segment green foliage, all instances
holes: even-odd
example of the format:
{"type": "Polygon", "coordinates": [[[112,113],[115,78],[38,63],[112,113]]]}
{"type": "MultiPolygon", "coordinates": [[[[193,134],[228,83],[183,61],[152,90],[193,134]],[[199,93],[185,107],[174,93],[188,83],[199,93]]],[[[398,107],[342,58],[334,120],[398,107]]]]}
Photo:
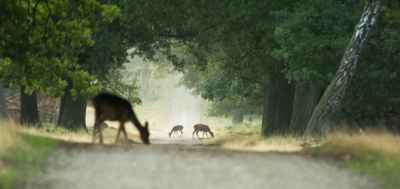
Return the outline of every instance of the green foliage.
{"type": "Polygon", "coordinates": [[[26,86],[26,92],[30,93],[34,91],[46,91],[49,96],[60,96],[67,83],[64,79],[68,76],[72,78],[75,83],[75,89],[87,93],[91,93],[92,88],[88,87],[87,83],[94,79],[85,73],[77,62],[77,56],[81,51],[81,47],[87,45],[93,45],[94,41],[91,38],[90,34],[97,29],[97,23],[94,17],[98,13],[104,12],[104,18],[109,21],[119,15],[118,8],[114,6],[108,6],[102,5],[94,0],[83,1],[53,0],[38,1],[34,2],[25,0],[21,1],[3,0],[0,3],[0,35],[1,39],[0,44],[0,77],[6,82],[18,85],[22,85],[26,86]]]}
{"type": "Polygon", "coordinates": [[[139,88],[136,84],[135,76],[130,71],[126,71],[119,69],[112,69],[114,70],[110,70],[108,75],[106,75],[104,79],[98,83],[102,90],[105,91],[115,94],[116,94],[126,99],[132,103],[133,105],[137,104],[141,104],[141,99],[139,98],[138,89],[139,88]]]}
{"type": "Polygon", "coordinates": [[[18,134],[13,140],[20,140],[19,146],[14,146],[5,153],[0,154],[0,162],[2,166],[0,173],[0,188],[9,189],[18,188],[24,180],[37,174],[38,173],[48,154],[58,145],[58,141],[56,140],[39,136],[22,134],[23,135],[18,134]]]}
{"type": "Polygon", "coordinates": [[[394,24],[394,23],[398,22],[398,20],[400,16],[400,4],[399,0],[384,0],[385,4],[388,9],[387,11],[386,9],[386,17],[389,19],[390,23],[394,24]]]}
{"type": "Polygon", "coordinates": [[[274,57],[285,61],[286,67],[284,71],[288,80],[293,80],[301,84],[317,84],[325,86],[329,84],[339,63],[356,24],[363,9],[364,2],[355,0],[349,1],[317,1],[311,0],[298,3],[294,10],[286,9],[275,11],[272,14],[280,21],[275,30],[275,38],[280,46],[271,53],[274,57]]]}
{"type": "Polygon", "coordinates": [[[207,116],[214,117],[221,117],[219,116],[225,117],[229,117],[237,113],[241,113],[255,115],[261,115],[261,110],[262,110],[261,106],[257,104],[253,104],[243,101],[235,100],[227,98],[223,99],[225,100],[219,101],[213,101],[210,107],[207,111],[207,116]]]}
{"type": "MultiPolygon", "coordinates": [[[[400,57],[399,53],[400,39],[400,23],[391,24],[389,20],[383,18],[386,16],[381,14],[380,19],[371,35],[370,39],[361,58],[357,71],[348,89],[340,107],[344,113],[350,116],[359,123],[368,125],[373,124],[379,120],[383,120],[389,125],[394,125],[399,118],[397,118],[400,113],[400,97],[399,99],[400,88],[399,84],[400,80],[399,76],[400,72],[399,61],[400,57]]],[[[399,131],[400,127],[396,126],[399,131]]]]}

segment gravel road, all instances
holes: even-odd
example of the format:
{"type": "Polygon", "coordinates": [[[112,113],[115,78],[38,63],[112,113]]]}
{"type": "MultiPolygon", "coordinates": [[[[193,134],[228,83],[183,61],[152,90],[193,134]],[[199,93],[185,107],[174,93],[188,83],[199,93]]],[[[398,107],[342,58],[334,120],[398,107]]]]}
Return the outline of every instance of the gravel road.
{"type": "Polygon", "coordinates": [[[240,188],[250,189],[254,188],[305,189],[362,189],[385,188],[364,176],[357,175],[353,172],[313,158],[301,153],[276,153],[244,152],[216,149],[206,147],[186,145],[161,145],[153,144],[149,146],[138,144],[131,146],[114,146],[71,143],[65,143],[51,154],[41,173],[36,177],[26,182],[23,188],[48,189],[85,189],[89,188],[108,189],[138,188],[155,189],[169,188],[182,189],[213,188],[220,189],[227,188],[231,189],[240,188]]]}

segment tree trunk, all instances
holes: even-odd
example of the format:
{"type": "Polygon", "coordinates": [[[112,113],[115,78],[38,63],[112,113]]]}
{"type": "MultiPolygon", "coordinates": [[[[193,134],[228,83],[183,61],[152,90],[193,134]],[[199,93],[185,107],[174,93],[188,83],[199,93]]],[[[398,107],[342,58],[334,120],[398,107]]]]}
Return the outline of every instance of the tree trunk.
{"type": "Polygon", "coordinates": [[[142,80],[141,78],[142,84],[142,89],[141,87],[143,95],[146,95],[147,94],[148,86],[149,79],[152,71],[152,69],[143,69],[142,76],[142,80]]]}
{"type": "Polygon", "coordinates": [[[277,109],[278,115],[277,113],[278,119],[277,117],[278,122],[279,130],[278,130],[281,134],[289,132],[290,125],[292,116],[294,100],[295,90],[295,85],[293,84],[288,83],[283,73],[278,73],[278,90],[276,95],[278,99],[277,100],[277,109]]]}
{"type": "MultiPolygon", "coordinates": [[[[60,113],[61,118],[59,118],[59,126],[67,128],[67,129],[77,131],[81,129],[85,129],[86,131],[86,126],[85,122],[86,112],[87,101],[80,93],[74,101],[71,94],[68,90],[68,92],[63,95],[65,95],[64,100],[62,114],[60,113]]],[[[69,79],[67,88],[72,88],[72,83],[69,79]]]]}
{"type": "Polygon", "coordinates": [[[0,81],[0,120],[6,119],[7,118],[6,103],[6,93],[5,95],[6,90],[1,83],[0,81]]]}
{"type": "Polygon", "coordinates": [[[302,134],[306,131],[307,125],[310,119],[312,114],[320,99],[322,94],[321,91],[321,87],[320,87],[313,85],[302,85],[296,84],[295,94],[294,101],[292,116],[291,120],[290,129],[293,133],[298,134],[302,134]]]}
{"type": "Polygon", "coordinates": [[[272,91],[272,87],[270,87],[272,84],[272,79],[270,75],[266,75],[263,79],[264,81],[264,85],[267,86],[267,89],[266,89],[263,101],[262,120],[262,125],[261,132],[263,136],[268,136],[270,133],[272,125],[273,120],[272,119],[272,112],[268,111],[274,108],[271,100],[273,92],[272,91]]]}
{"type": "Polygon", "coordinates": [[[366,43],[380,11],[381,4],[379,0],[375,2],[370,2],[366,4],[363,13],[355,31],[346,49],[340,64],[339,68],[330,84],[326,90],[319,103],[313,113],[304,135],[304,140],[311,139],[318,139],[324,136],[331,130],[334,123],[334,117],[337,111],[339,105],[344,96],[346,90],[350,83],[351,79],[354,75],[356,66],[362,51],[366,43]]]}
{"type": "Polygon", "coordinates": [[[60,99],[59,115],[57,123],[58,127],[59,126],[61,125],[61,121],[65,107],[66,97],[67,99],[67,94],[70,93],[71,88],[72,89],[71,85],[67,85],[64,90],[64,94],[63,95],[60,99]]]}
{"type": "Polygon", "coordinates": [[[241,112],[239,113],[234,113],[232,117],[232,124],[236,124],[238,123],[242,124],[243,122],[243,113],[241,112]]]}
{"type": "Polygon", "coordinates": [[[31,95],[25,94],[25,87],[21,85],[20,98],[20,123],[21,125],[30,126],[37,126],[41,127],[42,125],[39,116],[38,111],[37,100],[37,96],[35,92],[34,91],[31,95]]]}
{"type": "Polygon", "coordinates": [[[281,134],[288,131],[292,114],[294,94],[294,84],[289,84],[282,73],[278,73],[275,78],[275,82],[272,81],[270,76],[264,78],[265,82],[269,87],[264,98],[263,108],[262,129],[262,135],[267,136],[273,134],[281,134]],[[272,87],[273,84],[276,87],[272,87]]]}

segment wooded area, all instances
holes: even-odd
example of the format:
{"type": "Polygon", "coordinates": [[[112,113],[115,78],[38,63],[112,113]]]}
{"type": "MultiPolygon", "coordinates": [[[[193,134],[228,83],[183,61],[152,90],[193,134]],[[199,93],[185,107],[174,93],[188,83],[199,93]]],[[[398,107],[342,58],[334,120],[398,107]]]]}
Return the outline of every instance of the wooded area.
{"type": "MultiPolygon", "coordinates": [[[[207,115],[231,117],[233,123],[243,122],[243,115],[260,115],[262,119],[261,135],[288,134],[304,135],[304,139],[317,139],[343,125],[354,128],[385,126],[394,132],[400,132],[400,76],[400,48],[399,0],[374,1],[342,0],[269,1],[212,0],[196,1],[172,0],[121,0],[117,1],[95,0],[80,2],[64,0],[20,1],[0,0],[0,76],[4,88],[21,88],[21,124],[40,124],[37,105],[36,93],[45,92],[48,96],[60,98],[58,125],[74,130],[86,128],[84,117],[88,100],[100,91],[110,91],[128,99],[134,104],[140,104],[139,89],[135,82],[124,77],[123,65],[129,57],[137,56],[153,62],[160,68],[169,65],[183,74],[181,84],[193,90],[194,94],[213,102],[207,115]]],[[[142,70],[141,95],[148,94],[146,81],[153,72],[147,67],[142,70]]],[[[6,92],[0,88],[0,113],[4,116],[6,92]]]]}

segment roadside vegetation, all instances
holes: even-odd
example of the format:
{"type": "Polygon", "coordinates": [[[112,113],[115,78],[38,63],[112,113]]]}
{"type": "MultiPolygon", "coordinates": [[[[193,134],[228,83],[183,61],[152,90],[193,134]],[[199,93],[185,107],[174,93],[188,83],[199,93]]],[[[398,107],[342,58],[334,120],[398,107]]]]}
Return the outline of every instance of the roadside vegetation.
{"type": "Polygon", "coordinates": [[[38,173],[47,156],[58,144],[58,140],[36,135],[23,133],[14,123],[2,122],[0,129],[0,188],[5,189],[19,188],[24,180],[38,173]]]}
{"type": "MultiPolygon", "coordinates": [[[[278,135],[267,137],[265,137],[260,134],[261,126],[260,124],[256,124],[252,126],[248,124],[235,124],[230,126],[224,127],[220,127],[215,129],[215,137],[207,140],[203,140],[203,144],[210,146],[215,146],[223,148],[235,150],[254,151],[270,151],[289,152],[300,151],[302,148],[298,145],[300,139],[290,134],[286,135],[278,135]]],[[[203,136],[200,133],[199,136],[203,136]]]]}
{"type": "MultiPolygon", "coordinates": [[[[86,143],[90,143],[92,139],[92,129],[90,126],[87,132],[83,130],[76,132],[72,132],[64,128],[50,125],[45,125],[41,128],[29,127],[22,127],[10,122],[3,121],[0,124],[0,189],[8,189],[19,188],[23,182],[25,180],[37,174],[51,151],[57,147],[60,141],[86,143]]],[[[110,127],[104,130],[103,129],[104,144],[114,144],[117,131],[114,127],[110,127]]],[[[132,141],[140,141],[139,136],[128,132],[128,137],[133,140],[124,141],[124,145],[129,145],[135,143],[132,141]]],[[[96,141],[98,144],[98,134],[96,137],[96,141]]],[[[120,137],[120,142],[123,141],[123,137],[120,137]]]]}
{"type": "Polygon", "coordinates": [[[399,148],[400,140],[400,136],[385,132],[365,132],[362,134],[347,134],[341,133],[331,134],[321,147],[317,148],[310,148],[305,151],[317,157],[325,157],[337,160],[339,165],[353,169],[360,173],[369,175],[387,184],[393,188],[400,188],[400,146],[399,148]]]}
{"type": "Polygon", "coordinates": [[[329,159],[340,166],[349,168],[354,170],[361,174],[366,174],[376,179],[385,183],[392,188],[400,188],[400,152],[400,136],[384,131],[365,131],[361,133],[341,132],[330,134],[325,141],[323,141],[321,146],[312,148],[304,148],[299,145],[301,141],[301,137],[297,137],[290,135],[264,137],[260,135],[260,125],[253,126],[236,124],[232,126],[217,128],[216,131],[217,134],[215,138],[203,140],[203,145],[212,146],[228,149],[247,151],[264,151],[293,152],[300,151],[318,158],[329,159]]]}

